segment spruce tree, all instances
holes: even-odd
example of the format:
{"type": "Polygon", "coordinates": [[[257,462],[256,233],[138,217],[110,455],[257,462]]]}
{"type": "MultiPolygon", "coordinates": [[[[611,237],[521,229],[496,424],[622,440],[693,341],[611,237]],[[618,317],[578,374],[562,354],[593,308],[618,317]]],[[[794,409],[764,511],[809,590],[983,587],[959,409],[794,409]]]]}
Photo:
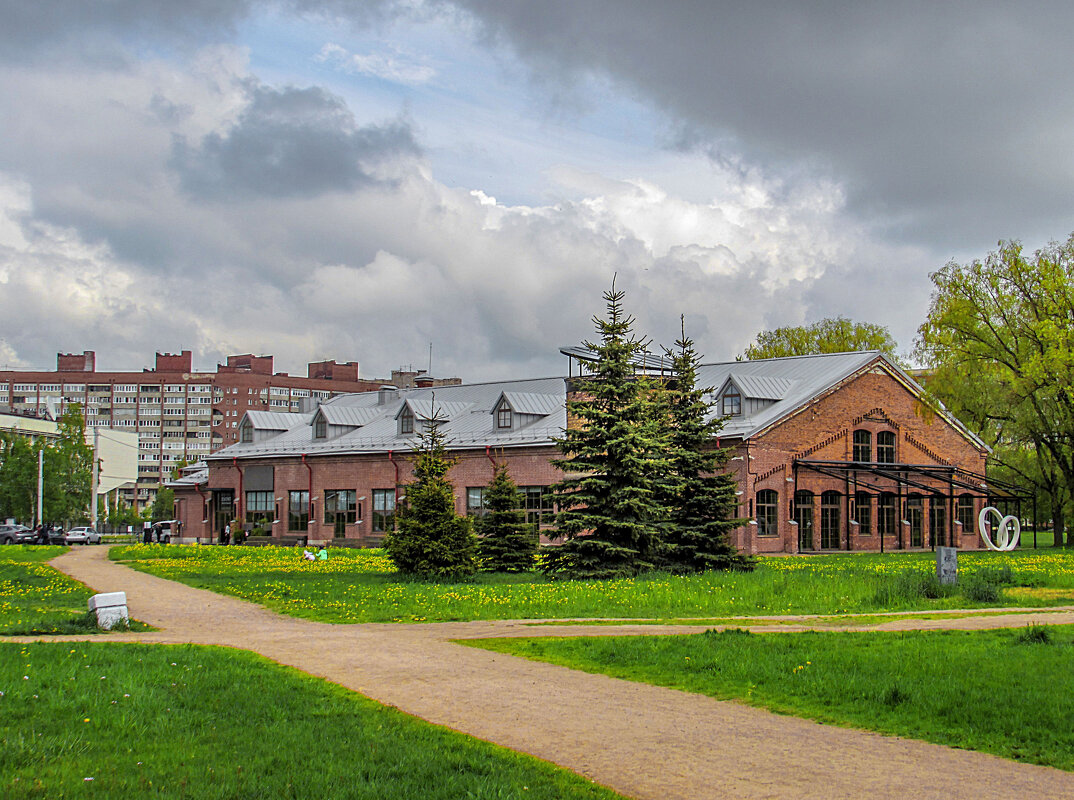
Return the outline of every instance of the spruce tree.
{"type": "Polygon", "coordinates": [[[623,292],[615,290],[605,291],[606,318],[592,318],[600,337],[599,343],[583,343],[594,356],[584,364],[592,373],[578,380],[573,398],[567,401],[568,428],[557,444],[565,457],[552,462],[568,476],[553,487],[559,510],[557,526],[568,539],[546,562],[550,571],[559,571],[571,577],[602,578],[632,575],[654,567],[660,548],[659,524],[666,514],[658,495],[657,484],[667,465],[663,452],[665,434],[653,401],[654,382],[636,372],[637,361],[645,353],[648,342],[633,335],[633,319],[623,311],[623,292]]]}
{"type": "Polygon", "coordinates": [[[675,572],[695,572],[712,569],[753,570],[754,561],[741,553],[728,541],[728,534],[747,520],[735,518],[737,508],[737,484],[733,475],[724,470],[731,453],[730,449],[715,447],[716,439],[723,425],[722,419],[713,413],[713,403],[705,399],[712,389],[697,386],[697,368],[701,361],[684,329],[674,351],[665,351],[672,360],[673,377],[666,391],[667,408],[670,437],[668,453],[670,463],[669,480],[661,484],[665,502],[670,508],[664,536],[666,546],[661,566],[675,572]]]}
{"type": "Polygon", "coordinates": [[[486,488],[484,495],[485,514],[475,520],[475,528],[478,535],[478,551],[482,570],[492,572],[520,572],[533,570],[539,541],[536,526],[526,523],[525,513],[522,509],[522,496],[515,483],[510,477],[505,465],[499,465],[492,481],[486,488]]]}
{"type": "Polygon", "coordinates": [[[405,487],[406,495],[396,513],[396,528],[385,535],[384,546],[400,573],[432,578],[458,578],[474,574],[476,567],[476,541],[469,519],[456,514],[454,488],[445,475],[456,461],[447,457],[443,436],[435,419],[424,424],[415,452],[414,475],[416,480],[405,487]]]}

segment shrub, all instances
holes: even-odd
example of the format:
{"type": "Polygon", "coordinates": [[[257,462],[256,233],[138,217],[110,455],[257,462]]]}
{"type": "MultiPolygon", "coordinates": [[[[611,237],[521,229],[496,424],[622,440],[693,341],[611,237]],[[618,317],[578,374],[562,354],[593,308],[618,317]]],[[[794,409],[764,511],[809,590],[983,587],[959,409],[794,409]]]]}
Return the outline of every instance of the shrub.
{"type": "Polygon", "coordinates": [[[977,574],[964,582],[963,593],[966,598],[974,602],[989,603],[998,601],[1001,597],[1001,593],[999,585],[977,574]]]}
{"type": "Polygon", "coordinates": [[[1032,623],[1027,626],[1018,632],[1016,639],[1019,644],[1050,644],[1052,641],[1052,634],[1049,626],[1032,623]]]}

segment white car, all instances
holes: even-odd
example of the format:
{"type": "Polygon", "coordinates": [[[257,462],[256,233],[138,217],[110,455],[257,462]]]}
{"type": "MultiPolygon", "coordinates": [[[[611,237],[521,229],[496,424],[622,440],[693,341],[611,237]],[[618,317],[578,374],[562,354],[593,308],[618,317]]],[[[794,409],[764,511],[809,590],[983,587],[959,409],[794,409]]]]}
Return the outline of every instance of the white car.
{"type": "Polygon", "coordinates": [[[94,529],[90,527],[76,527],[69,530],[65,536],[65,543],[69,545],[74,544],[99,544],[101,541],[101,535],[94,529]]]}

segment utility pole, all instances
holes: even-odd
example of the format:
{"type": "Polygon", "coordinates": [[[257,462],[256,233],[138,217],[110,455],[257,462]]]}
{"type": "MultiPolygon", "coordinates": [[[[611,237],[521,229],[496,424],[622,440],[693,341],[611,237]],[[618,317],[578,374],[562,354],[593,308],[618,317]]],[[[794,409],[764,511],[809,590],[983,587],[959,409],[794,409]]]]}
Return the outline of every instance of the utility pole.
{"type": "Polygon", "coordinates": [[[98,515],[99,462],[98,456],[99,436],[99,429],[94,426],[93,433],[93,455],[91,485],[91,525],[95,531],[97,527],[98,515]]]}
{"type": "Polygon", "coordinates": [[[43,524],[43,448],[39,450],[39,463],[37,489],[37,524],[43,524]]]}

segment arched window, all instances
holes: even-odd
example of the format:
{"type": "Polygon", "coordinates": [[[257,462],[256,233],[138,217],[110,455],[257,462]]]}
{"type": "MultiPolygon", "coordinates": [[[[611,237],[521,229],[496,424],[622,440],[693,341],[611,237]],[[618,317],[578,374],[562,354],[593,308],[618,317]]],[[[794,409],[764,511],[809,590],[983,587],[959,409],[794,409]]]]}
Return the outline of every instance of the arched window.
{"type": "Polygon", "coordinates": [[[852,460],[856,462],[870,462],[872,459],[872,435],[870,431],[866,430],[855,430],[853,433],[853,439],[852,460]]]}
{"type": "Polygon", "coordinates": [[[722,401],[722,414],[725,416],[736,416],[741,415],[741,396],[737,389],[731,384],[724,393],[722,401]]]}
{"type": "Polygon", "coordinates": [[[840,508],[842,497],[837,491],[826,491],[821,496],[821,549],[838,549],[840,542],[840,508]]]}
{"type": "Polygon", "coordinates": [[[758,492],[756,496],[756,518],[759,536],[778,536],[778,491],[766,489],[758,492]]]}
{"type": "Polygon", "coordinates": [[[408,405],[401,410],[399,421],[399,430],[400,434],[411,434],[414,430],[414,414],[408,405]]]}
{"type": "Polygon", "coordinates": [[[896,463],[896,437],[894,432],[888,431],[882,431],[877,434],[876,462],[881,463],[896,463]]]}

